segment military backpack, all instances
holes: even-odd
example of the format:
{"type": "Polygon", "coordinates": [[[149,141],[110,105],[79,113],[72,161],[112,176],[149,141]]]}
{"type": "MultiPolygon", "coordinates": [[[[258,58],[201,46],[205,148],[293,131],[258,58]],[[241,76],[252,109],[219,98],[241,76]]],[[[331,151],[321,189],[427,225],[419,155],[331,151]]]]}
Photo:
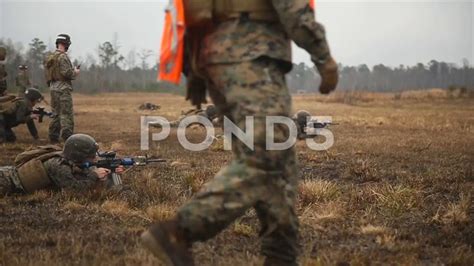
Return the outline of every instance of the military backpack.
{"type": "Polygon", "coordinates": [[[26,192],[30,193],[40,189],[48,188],[52,183],[44,167],[43,162],[54,157],[62,157],[62,151],[61,147],[54,145],[46,145],[44,146],[40,146],[36,148],[19,154],[15,159],[14,163],[17,170],[18,174],[21,184],[26,192]]]}

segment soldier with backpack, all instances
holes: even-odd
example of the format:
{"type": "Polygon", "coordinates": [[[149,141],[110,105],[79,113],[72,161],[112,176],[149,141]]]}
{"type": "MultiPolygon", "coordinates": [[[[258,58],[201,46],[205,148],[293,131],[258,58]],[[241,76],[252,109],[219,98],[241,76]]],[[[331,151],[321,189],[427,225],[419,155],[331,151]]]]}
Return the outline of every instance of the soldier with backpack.
{"type": "MultiPolygon", "coordinates": [[[[98,149],[98,144],[91,136],[83,134],[75,134],[68,138],[65,143],[63,150],[58,146],[53,145],[41,146],[35,149],[21,153],[16,158],[13,166],[6,166],[0,167],[0,197],[12,193],[31,193],[43,189],[71,189],[77,191],[84,191],[96,188],[106,187],[107,176],[111,173],[109,169],[83,166],[96,160],[96,156],[98,149]]],[[[119,167],[114,171],[119,174],[124,171],[124,167],[119,167]]]]}
{"type": "Polygon", "coordinates": [[[5,142],[16,142],[16,136],[12,129],[14,127],[26,123],[31,135],[34,139],[39,139],[38,132],[35,125],[34,120],[38,118],[38,115],[32,113],[33,107],[43,99],[42,94],[37,89],[32,88],[25,90],[25,97],[23,98],[17,97],[13,95],[0,96],[0,143],[5,142]]]}
{"type": "Polygon", "coordinates": [[[51,105],[53,109],[53,112],[58,115],[50,122],[49,129],[49,138],[51,143],[57,143],[61,137],[64,142],[74,131],[74,119],[72,93],[72,81],[79,75],[80,71],[79,67],[73,67],[73,66],[67,54],[71,41],[70,36],[66,34],[58,34],[56,41],[56,51],[48,56],[45,63],[46,79],[51,91],[51,105]]]}

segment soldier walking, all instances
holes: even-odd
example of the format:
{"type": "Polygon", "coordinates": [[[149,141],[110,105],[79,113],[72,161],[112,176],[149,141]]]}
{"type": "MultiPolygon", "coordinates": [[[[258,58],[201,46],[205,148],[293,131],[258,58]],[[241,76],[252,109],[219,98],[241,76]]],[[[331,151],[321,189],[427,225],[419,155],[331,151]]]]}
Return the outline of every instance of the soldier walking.
{"type": "Polygon", "coordinates": [[[64,142],[68,138],[74,133],[74,119],[72,93],[72,82],[79,74],[81,70],[77,67],[74,68],[67,54],[68,49],[71,44],[70,36],[66,34],[58,34],[56,41],[56,51],[48,56],[45,64],[47,81],[51,91],[51,104],[53,111],[57,116],[50,122],[49,129],[49,138],[51,143],[57,143],[61,137],[64,142]]]}
{"type": "MultiPolygon", "coordinates": [[[[229,1],[202,1],[198,3],[191,1],[183,1],[186,10],[187,32],[190,43],[197,44],[197,53],[191,54],[191,62],[198,62],[197,68],[191,70],[204,76],[210,95],[220,114],[225,116],[240,128],[245,129],[246,116],[254,116],[254,150],[250,149],[243,143],[233,138],[233,161],[219,172],[191,201],[183,205],[173,219],[155,224],[142,234],[144,245],[167,264],[178,265],[194,265],[190,249],[192,243],[212,238],[251,208],[255,209],[261,224],[262,254],[266,257],[264,265],[297,265],[298,243],[298,219],[295,212],[297,188],[296,158],[294,149],[272,151],[266,150],[266,137],[265,120],[267,116],[289,116],[291,109],[291,97],[285,82],[284,74],[291,70],[291,39],[310,54],[322,77],[320,92],[327,93],[335,89],[338,80],[337,65],[331,56],[324,29],[314,18],[314,12],[307,0],[233,0],[229,1]]],[[[274,132],[276,143],[287,141],[290,134],[284,125],[276,125],[274,132]]],[[[196,99],[206,98],[199,94],[196,99]]]]}

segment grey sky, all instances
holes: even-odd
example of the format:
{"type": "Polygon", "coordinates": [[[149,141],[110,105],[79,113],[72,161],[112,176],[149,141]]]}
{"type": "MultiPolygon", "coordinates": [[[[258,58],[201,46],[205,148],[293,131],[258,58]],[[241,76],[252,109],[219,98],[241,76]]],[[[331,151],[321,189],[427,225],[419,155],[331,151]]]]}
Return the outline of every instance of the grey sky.
{"type": "MultiPolygon", "coordinates": [[[[472,63],[474,50],[473,19],[474,6],[472,1],[395,1],[329,1],[317,0],[317,19],[326,26],[330,43],[335,56],[342,64],[355,65],[366,63],[372,65],[380,63],[392,66],[401,64],[412,65],[418,62],[426,63],[432,59],[440,60],[459,64],[464,57],[472,63]]],[[[71,48],[72,57],[85,57],[85,53],[97,54],[97,47],[99,43],[112,40],[115,32],[118,36],[122,54],[126,56],[133,47],[138,51],[143,48],[150,49],[157,53],[162,32],[163,12],[167,0],[137,2],[127,1],[22,1],[0,0],[0,36],[27,44],[32,38],[37,37],[48,43],[53,42],[57,33],[69,33],[72,37],[73,44],[71,48]]],[[[293,57],[295,62],[309,62],[309,57],[303,50],[295,49],[293,57]]]]}

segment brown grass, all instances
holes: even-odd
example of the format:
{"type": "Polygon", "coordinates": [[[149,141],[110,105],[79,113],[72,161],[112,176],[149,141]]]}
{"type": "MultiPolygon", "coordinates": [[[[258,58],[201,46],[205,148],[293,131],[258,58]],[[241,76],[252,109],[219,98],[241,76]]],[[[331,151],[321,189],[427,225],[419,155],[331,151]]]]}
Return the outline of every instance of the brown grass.
{"type": "MultiPolygon", "coordinates": [[[[355,92],[339,92],[330,96],[310,95],[294,97],[294,110],[305,109],[316,115],[332,116],[337,125],[330,127],[335,136],[335,145],[327,152],[310,151],[301,140],[297,145],[300,179],[297,213],[300,218],[301,253],[300,264],[305,265],[473,265],[473,207],[472,203],[474,147],[474,103],[472,98],[445,96],[438,90],[403,93],[399,95],[355,92]]],[[[93,96],[74,95],[77,131],[93,135],[101,144],[102,149],[116,149],[122,155],[145,155],[167,158],[168,162],[130,169],[123,177],[125,191],[107,193],[39,192],[29,195],[15,195],[0,199],[0,265],[159,265],[159,261],[143,249],[139,241],[140,232],[153,222],[173,217],[177,208],[192,197],[220,168],[231,160],[230,152],[222,150],[222,142],[216,141],[211,150],[195,153],[184,150],[179,144],[174,131],[166,141],[152,143],[149,151],[139,151],[139,116],[143,114],[160,115],[174,120],[189,106],[182,97],[163,94],[128,94],[118,93],[93,96]],[[162,109],[154,111],[139,111],[138,106],[152,98],[162,109]]],[[[258,218],[251,210],[213,239],[195,245],[193,249],[198,265],[261,265],[264,259],[259,255],[258,218]]],[[[46,121],[38,126],[42,139],[37,144],[31,140],[24,125],[15,129],[19,140],[16,144],[0,144],[0,165],[11,165],[15,155],[32,146],[46,143],[47,125],[46,121]]],[[[189,131],[190,140],[201,140],[205,131],[198,129],[189,131]]]]}

